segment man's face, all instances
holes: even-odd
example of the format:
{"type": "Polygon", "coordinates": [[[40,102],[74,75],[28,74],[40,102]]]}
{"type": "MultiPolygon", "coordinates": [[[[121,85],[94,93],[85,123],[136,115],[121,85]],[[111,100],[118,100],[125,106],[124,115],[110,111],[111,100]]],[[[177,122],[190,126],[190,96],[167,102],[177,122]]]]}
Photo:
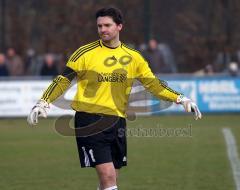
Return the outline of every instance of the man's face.
{"type": "Polygon", "coordinates": [[[50,55],[46,55],[45,60],[45,61],[48,66],[52,66],[54,63],[54,58],[50,55]]]}
{"type": "Polygon", "coordinates": [[[98,17],[97,20],[98,33],[103,42],[108,42],[114,39],[119,36],[119,32],[120,32],[122,28],[122,24],[117,25],[113,20],[111,17],[107,16],[102,16],[104,17],[98,17]]]}

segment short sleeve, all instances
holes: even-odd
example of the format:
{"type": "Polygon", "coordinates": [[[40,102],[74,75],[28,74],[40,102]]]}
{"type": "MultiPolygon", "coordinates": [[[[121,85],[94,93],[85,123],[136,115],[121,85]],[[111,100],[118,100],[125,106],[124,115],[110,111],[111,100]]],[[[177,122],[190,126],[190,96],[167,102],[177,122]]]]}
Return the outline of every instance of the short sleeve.
{"type": "Polygon", "coordinates": [[[74,57],[76,53],[74,53],[69,59],[66,65],[66,66],[70,68],[76,72],[83,71],[85,68],[85,60],[83,55],[81,56],[77,59],[74,58],[74,57]]]}

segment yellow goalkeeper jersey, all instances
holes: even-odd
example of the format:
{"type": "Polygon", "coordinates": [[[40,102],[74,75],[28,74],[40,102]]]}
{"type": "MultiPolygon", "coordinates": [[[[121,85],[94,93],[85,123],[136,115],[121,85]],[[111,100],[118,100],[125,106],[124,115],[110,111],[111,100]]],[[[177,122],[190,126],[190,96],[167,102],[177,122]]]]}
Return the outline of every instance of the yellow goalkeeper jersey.
{"type": "Polygon", "coordinates": [[[72,103],[72,108],[77,111],[82,111],[92,113],[100,113],[125,117],[125,114],[128,103],[129,96],[134,79],[138,79],[144,86],[147,89],[156,96],[161,99],[175,102],[179,94],[160,82],[152,73],[146,61],[139,52],[122,43],[117,48],[111,48],[104,45],[101,40],[99,40],[81,47],[74,52],[67,62],[67,67],[69,67],[77,73],[77,91],[74,99],[72,103]]]}

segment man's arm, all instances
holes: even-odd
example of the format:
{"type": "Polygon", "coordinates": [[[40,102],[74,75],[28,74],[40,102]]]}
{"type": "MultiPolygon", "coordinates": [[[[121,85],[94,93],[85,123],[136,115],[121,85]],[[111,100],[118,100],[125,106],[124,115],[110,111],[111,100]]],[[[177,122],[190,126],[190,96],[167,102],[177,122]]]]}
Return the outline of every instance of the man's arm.
{"type": "Polygon", "coordinates": [[[57,99],[59,97],[67,90],[70,85],[72,80],[76,77],[77,73],[72,69],[70,67],[66,67],[63,73],[55,78],[54,79],[47,89],[46,89],[41,98],[37,103],[32,109],[27,119],[28,123],[31,125],[36,125],[38,122],[38,118],[39,116],[47,118],[47,110],[49,107],[49,103],[51,103],[57,99]]]}
{"type": "Polygon", "coordinates": [[[156,77],[153,74],[153,77],[149,76],[141,77],[137,79],[142,83],[145,88],[155,96],[160,99],[177,103],[177,98],[182,94],[174,90],[167,86],[164,82],[160,80],[156,77]]]}
{"type": "Polygon", "coordinates": [[[82,56],[78,56],[78,60],[73,60],[73,56],[74,57],[80,53],[78,52],[82,49],[80,48],[74,52],[69,59],[66,65],[66,67],[63,73],[62,74],[57,76],[43,94],[41,98],[37,103],[32,109],[28,117],[28,121],[30,125],[36,125],[38,121],[38,116],[47,117],[47,113],[46,111],[49,107],[49,103],[51,103],[57,99],[59,97],[67,90],[70,85],[72,80],[78,75],[78,77],[80,77],[85,73],[80,71],[85,71],[85,59],[83,55],[82,56]]]}
{"type": "Polygon", "coordinates": [[[152,72],[148,65],[147,61],[140,55],[137,58],[138,64],[136,76],[137,78],[142,84],[145,88],[155,96],[160,99],[177,103],[177,99],[182,94],[168,87],[166,83],[165,82],[158,79],[152,72]]]}
{"type": "Polygon", "coordinates": [[[51,103],[59,97],[67,90],[71,83],[71,82],[75,77],[77,75],[75,71],[68,67],[66,67],[61,75],[58,75],[49,86],[45,91],[40,99],[46,101],[47,103],[51,103]]]}
{"type": "Polygon", "coordinates": [[[201,118],[202,116],[200,111],[199,110],[197,105],[190,99],[184,96],[180,93],[174,90],[169,87],[163,82],[158,79],[152,72],[149,67],[147,62],[143,59],[145,58],[140,57],[139,60],[140,64],[139,64],[137,72],[138,74],[137,78],[143,85],[143,86],[155,96],[160,99],[177,103],[183,105],[185,111],[190,112],[194,112],[196,120],[201,118]]]}

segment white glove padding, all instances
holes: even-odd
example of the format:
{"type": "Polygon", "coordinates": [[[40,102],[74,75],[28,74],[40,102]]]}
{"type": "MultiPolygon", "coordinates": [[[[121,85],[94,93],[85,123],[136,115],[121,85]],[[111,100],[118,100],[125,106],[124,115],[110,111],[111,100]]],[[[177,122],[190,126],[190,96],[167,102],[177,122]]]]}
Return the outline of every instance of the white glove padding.
{"type": "Polygon", "coordinates": [[[46,118],[47,116],[47,109],[49,109],[49,105],[46,101],[42,100],[39,100],[36,104],[32,109],[29,115],[28,116],[27,120],[29,124],[30,125],[32,126],[37,124],[38,122],[38,117],[42,117],[46,118]]]}
{"type": "Polygon", "coordinates": [[[182,96],[179,96],[177,102],[178,103],[182,104],[186,112],[194,112],[195,116],[194,120],[195,118],[195,120],[203,118],[202,117],[202,115],[198,107],[195,102],[194,102],[190,99],[186,97],[182,96]]]}

